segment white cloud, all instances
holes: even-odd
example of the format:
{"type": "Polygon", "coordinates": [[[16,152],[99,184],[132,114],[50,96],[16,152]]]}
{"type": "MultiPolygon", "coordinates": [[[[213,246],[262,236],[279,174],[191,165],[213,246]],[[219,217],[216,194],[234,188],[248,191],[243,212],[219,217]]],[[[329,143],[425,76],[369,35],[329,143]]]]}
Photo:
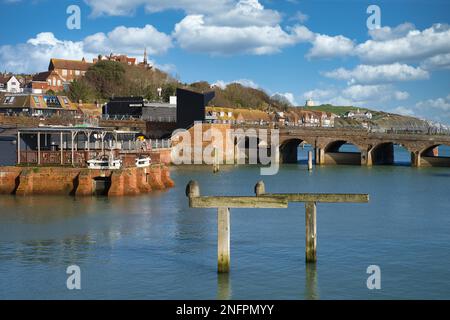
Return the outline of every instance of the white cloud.
{"type": "Polygon", "coordinates": [[[237,27],[213,25],[206,23],[204,15],[188,15],[180,22],[176,24],[173,36],[181,48],[188,51],[206,53],[217,55],[248,54],[260,55],[278,53],[282,48],[293,45],[305,38],[310,36],[307,29],[303,27],[295,27],[291,29],[289,33],[283,30],[279,25],[273,26],[255,26],[237,27]]]}
{"type": "Polygon", "coordinates": [[[386,85],[353,85],[346,88],[342,91],[342,95],[346,98],[350,99],[354,101],[386,101],[395,99],[396,100],[402,100],[406,99],[410,96],[407,92],[397,91],[393,90],[392,86],[386,85]]]}
{"type": "Polygon", "coordinates": [[[111,52],[130,55],[129,56],[141,57],[145,47],[151,55],[164,53],[172,46],[171,37],[162,33],[157,31],[154,27],[148,25],[143,28],[133,28],[119,27],[115,29],[107,34],[99,33],[87,37],[81,41],[77,41],[59,40],[50,32],[39,33],[35,38],[30,39],[25,43],[21,43],[14,45],[6,45],[0,46],[0,70],[9,70],[18,73],[32,73],[47,70],[50,58],[75,59],[79,60],[83,57],[90,60],[100,54],[106,54],[111,52]]]}
{"type": "Polygon", "coordinates": [[[369,40],[356,46],[355,50],[360,59],[372,63],[385,63],[409,61],[420,61],[426,58],[441,54],[450,52],[450,29],[448,25],[444,24],[436,24],[431,27],[422,31],[416,30],[409,30],[405,36],[381,41],[369,40]]]}
{"type": "Polygon", "coordinates": [[[388,40],[397,39],[405,36],[409,33],[407,32],[414,30],[415,28],[414,24],[410,23],[403,23],[393,28],[386,26],[379,28],[369,30],[369,34],[372,38],[373,40],[380,41],[384,41],[388,40]]]}
{"type": "Polygon", "coordinates": [[[370,84],[390,82],[401,81],[408,81],[429,79],[429,72],[418,67],[417,68],[405,64],[395,63],[394,64],[380,65],[372,66],[374,65],[359,65],[351,70],[340,68],[323,74],[327,77],[342,80],[346,80],[353,84],[359,83],[360,84],[370,84]]]}
{"type": "Polygon", "coordinates": [[[421,63],[421,67],[428,70],[429,70],[450,69],[450,53],[446,53],[448,54],[440,54],[426,59],[421,63]]]}
{"type": "Polygon", "coordinates": [[[34,38],[30,39],[25,43],[14,45],[6,45],[0,46],[0,70],[9,70],[18,73],[37,72],[47,70],[48,65],[51,57],[57,57],[65,59],[80,59],[84,56],[87,58],[93,58],[88,56],[84,50],[82,42],[69,41],[56,39],[52,33],[44,32],[45,33],[40,33],[34,38]]]}
{"type": "Polygon", "coordinates": [[[210,16],[205,16],[205,22],[210,25],[223,26],[243,27],[248,26],[274,26],[280,23],[281,19],[281,15],[277,11],[265,9],[263,5],[257,0],[240,0],[234,8],[222,12],[218,12],[210,16]]]}
{"type": "Polygon", "coordinates": [[[294,96],[295,95],[289,92],[283,93],[281,93],[278,92],[273,95],[272,96],[273,99],[278,100],[283,102],[285,101],[289,103],[290,105],[294,106],[298,105],[298,104],[294,96]]]}
{"type": "Polygon", "coordinates": [[[425,119],[429,119],[435,121],[439,123],[443,123],[450,124],[450,94],[444,97],[433,98],[416,102],[413,106],[400,106],[396,108],[388,111],[395,113],[406,115],[419,117],[425,119]]]}
{"type": "Polygon", "coordinates": [[[403,106],[400,106],[395,108],[389,111],[392,113],[397,114],[398,114],[406,116],[415,116],[415,111],[411,108],[403,106]]]}
{"type": "Polygon", "coordinates": [[[132,55],[141,55],[146,47],[148,52],[151,55],[156,55],[166,53],[172,46],[172,40],[170,36],[160,32],[150,25],[147,25],[142,28],[138,28],[119,26],[107,34],[99,33],[89,36],[84,39],[84,46],[85,50],[91,53],[102,53],[115,52],[126,53],[132,55]]]}
{"type": "Polygon", "coordinates": [[[312,42],[313,47],[310,50],[307,55],[308,58],[328,58],[341,56],[352,55],[354,48],[354,42],[351,40],[341,35],[335,36],[331,36],[320,34],[316,34],[312,42]]]}
{"type": "Polygon", "coordinates": [[[315,89],[305,92],[303,95],[304,99],[322,100],[331,98],[332,96],[336,95],[336,90],[332,89],[315,89]]]}
{"type": "Polygon", "coordinates": [[[448,112],[448,113],[450,117],[450,95],[446,96],[448,97],[433,99],[429,99],[424,101],[420,101],[416,104],[416,108],[423,109],[428,109],[430,108],[446,112],[448,112]]]}
{"type": "Polygon", "coordinates": [[[348,105],[363,107],[377,106],[392,101],[404,100],[409,98],[409,92],[395,90],[395,88],[391,85],[352,85],[341,89],[336,88],[316,89],[306,92],[302,95],[306,99],[313,99],[318,104],[331,104],[339,106],[350,106],[348,105]]]}

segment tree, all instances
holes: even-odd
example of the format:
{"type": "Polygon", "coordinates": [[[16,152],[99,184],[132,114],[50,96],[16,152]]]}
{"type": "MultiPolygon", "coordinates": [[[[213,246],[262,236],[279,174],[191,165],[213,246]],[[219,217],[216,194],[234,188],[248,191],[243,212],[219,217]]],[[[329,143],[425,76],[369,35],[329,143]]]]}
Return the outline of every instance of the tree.
{"type": "Polygon", "coordinates": [[[176,84],[172,83],[169,83],[163,87],[162,93],[162,97],[164,102],[169,102],[170,98],[170,96],[174,96],[176,93],[176,88],[177,88],[176,84]]]}
{"type": "Polygon", "coordinates": [[[81,100],[86,102],[92,100],[94,97],[94,93],[88,82],[83,79],[79,79],[81,80],[75,80],[70,84],[69,89],[69,97],[73,102],[77,102],[81,100]]]}
{"type": "Polygon", "coordinates": [[[124,91],[125,78],[125,68],[122,63],[117,62],[113,61],[101,61],[98,62],[88,69],[85,76],[87,80],[91,85],[95,87],[98,93],[99,97],[104,99],[108,99],[113,96],[117,95],[121,95],[124,91]]]}

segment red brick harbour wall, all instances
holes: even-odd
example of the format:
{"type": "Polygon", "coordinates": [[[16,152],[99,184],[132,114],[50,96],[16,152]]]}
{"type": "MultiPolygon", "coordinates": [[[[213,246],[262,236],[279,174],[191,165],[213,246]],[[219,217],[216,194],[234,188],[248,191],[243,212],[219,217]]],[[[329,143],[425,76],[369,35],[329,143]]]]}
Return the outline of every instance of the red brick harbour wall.
{"type": "Polygon", "coordinates": [[[115,196],[136,195],[146,193],[155,190],[160,190],[173,187],[175,183],[171,180],[169,168],[160,164],[145,168],[127,168],[120,170],[93,170],[78,168],[44,167],[27,168],[15,167],[0,167],[0,194],[14,194],[19,196],[34,195],[63,195],[90,196],[95,193],[95,179],[107,179],[111,184],[107,196],[115,196]]]}

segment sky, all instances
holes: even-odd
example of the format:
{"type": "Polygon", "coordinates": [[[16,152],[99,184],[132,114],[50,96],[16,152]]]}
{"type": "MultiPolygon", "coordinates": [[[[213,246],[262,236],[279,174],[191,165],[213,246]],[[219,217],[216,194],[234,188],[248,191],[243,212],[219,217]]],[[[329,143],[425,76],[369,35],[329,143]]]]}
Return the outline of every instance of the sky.
{"type": "Polygon", "coordinates": [[[295,105],[302,105],[311,97],[317,104],[352,105],[419,117],[450,125],[450,0],[392,0],[388,1],[340,0],[88,0],[0,0],[0,70],[18,73],[33,73],[47,70],[50,58],[80,59],[84,57],[89,60],[101,54],[125,54],[142,59],[144,48],[148,51],[149,59],[155,66],[173,75],[183,82],[205,81],[222,86],[235,82],[265,90],[270,95],[281,94],[295,105]],[[74,22],[72,6],[79,8],[80,28],[69,28],[66,22],[74,22]],[[374,19],[374,11],[367,12],[370,5],[378,5],[380,20],[374,19]]]}

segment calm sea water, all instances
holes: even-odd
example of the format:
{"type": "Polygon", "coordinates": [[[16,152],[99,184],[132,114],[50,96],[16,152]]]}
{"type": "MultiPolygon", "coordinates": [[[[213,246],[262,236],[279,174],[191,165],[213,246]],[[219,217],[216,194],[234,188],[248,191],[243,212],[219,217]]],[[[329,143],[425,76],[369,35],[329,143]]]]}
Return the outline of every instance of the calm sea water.
{"type": "MultiPolygon", "coordinates": [[[[216,211],[207,209],[189,209],[184,193],[186,184],[192,179],[198,180],[204,195],[253,195],[253,185],[261,178],[258,168],[249,166],[223,167],[218,175],[211,175],[211,167],[194,167],[171,168],[176,187],[167,191],[136,197],[116,198],[26,197],[0,196],[0,298],[63,299],[214,299],[218,298],[231,299],[450,299],[450,168],[417,169],[406,166],[376,166],[371,168],[352,166],[331,166],[316,168],[310,174],[302,161],[297,165],[284,165],[277,176],[263,177],[268,192],[335,192],[370,193],[370,204],[318,204],[318,262],[315,268],[304,264],[304,208],[302,204],[290,204],[288,209],[232,209],[231,214],[231,272],[229,276],[218,276],[216,272],[217,228],[216,211]],[[66,268],[73,263],[81,267],[81,291],[69,291],[66,287],[66,268]],[[369,265],[378,265],[381,269],[381,290],[368,291],[366,270],[369,265]]],[[[408,162],[408,154],[399,148],[396,152],[397,161],[401,164],[408,162]]],[[[300,158],[306,158],[304,149],[300,158]]]]}

